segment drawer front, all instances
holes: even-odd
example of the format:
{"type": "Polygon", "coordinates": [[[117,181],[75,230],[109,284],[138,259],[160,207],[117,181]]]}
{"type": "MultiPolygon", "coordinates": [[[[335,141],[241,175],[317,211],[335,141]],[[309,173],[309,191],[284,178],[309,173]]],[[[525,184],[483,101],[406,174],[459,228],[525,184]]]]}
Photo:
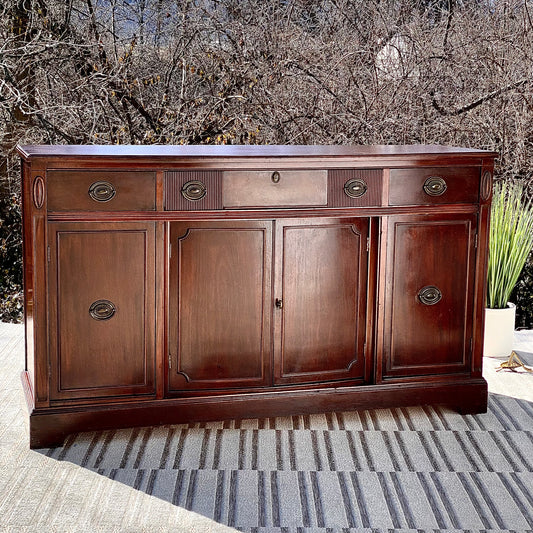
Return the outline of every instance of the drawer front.
{"type": "Polygon", "coordinates": [[[461,203],[477,203],[479,195],[479,187],[480,169],[476,167],[427,167],[429,168],[405,169],[391,169],[390,174],[389,197],[389,205],[407,205],[461,203]]]}
{"type": "Polygon", "coordinates": [[[171,171],[165,172],[164,185],[164,209],[168,211],[187,211],[216,210],[222,208],[221,178],[221,171],[201,170],[189,170],[185,171],[171,171]]]}
{"type": "Polygon", "coordinates": [[[54,170],[47,173],[48,189],[48,210],[53,211],[115,211],[138,210],[155,210],[155,198],[156,192],[155,173],[151,172],[127,171],[102,171],[54,170]]]}
{"type": "Polygon", "coordinates": [[[329,171],[328,180],[328,207],[354,207],[377,206],[381,205],[382,185],[382,177],[383,173],[382,169],[335,169],[329,171]]]}
{"type": "Polygon", "coordinates": [[[230,208],[314,206],[327,206],[327,170],[284,170],[274,171],[223,171],[223,208],[230,208]]]}

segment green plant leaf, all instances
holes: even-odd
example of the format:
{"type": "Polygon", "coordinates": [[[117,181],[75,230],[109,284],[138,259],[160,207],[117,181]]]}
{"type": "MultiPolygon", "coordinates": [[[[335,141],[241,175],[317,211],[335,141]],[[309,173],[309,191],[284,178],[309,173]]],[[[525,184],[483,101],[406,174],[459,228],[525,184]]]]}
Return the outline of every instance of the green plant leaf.
{"type": "Polygon", "coordinates": [[[489,253],[487,283],[487,307],[501,309],[506,307],[512,291],[518,282],[520,274],[533,247],[533,205],[531,200],[524,202],[523,197],[523,185],[517,182],[500,182],[494,185],[494,189],[489,236],[489,253]]]}

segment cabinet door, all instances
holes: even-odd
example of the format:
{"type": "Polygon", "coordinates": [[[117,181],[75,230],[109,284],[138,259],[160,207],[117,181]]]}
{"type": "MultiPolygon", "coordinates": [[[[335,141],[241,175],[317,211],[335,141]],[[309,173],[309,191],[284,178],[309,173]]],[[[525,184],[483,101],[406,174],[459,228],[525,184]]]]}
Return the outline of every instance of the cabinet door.
{"type": "Polygon", "coordinates": [[[464,372],[469,370],[472,333],[473,296],[474,284],[476,215],[441,215],[437,216],[395,216],[388,219],[386,280],[383,377],[393,377],[464,372]]]}
{"type": "Polygon", "coordinates": [[[272,223],[268,221],[172,222],[170,231],[171,251],[170,263],[169,342],[170,363],[168,388],[170,392],[175,391],[263,386],[271,384],[270,360],[272,240],[272,223]]]}
{"type": "Polygon", "coordinates": [[[50,265],[49,272],[51,389],[50,397],[55,400],[85,398],[112,397],[154,393],[155,341],[155,301],[154,266],[155,244],[153,223],[50,223],[49,228],[50,265]]]}
{"type": "Polygon", "coordinates": [[[275,384],[306,383],[339,380],[364,380],[364,353],[366,326],[367,258],[368,219],[305,219],[298,220],[276,221],[276,281],[274,296],[278,304],[275,311],[276,330],[275,357],[275,384]]]}

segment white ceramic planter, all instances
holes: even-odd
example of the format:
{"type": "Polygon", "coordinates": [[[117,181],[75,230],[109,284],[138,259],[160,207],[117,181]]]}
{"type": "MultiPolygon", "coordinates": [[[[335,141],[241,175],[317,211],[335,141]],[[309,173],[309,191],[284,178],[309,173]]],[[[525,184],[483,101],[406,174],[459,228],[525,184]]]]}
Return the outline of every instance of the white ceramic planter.
{"type": "Polygon", "coordinates": [[[509,302],[507,309],[485,309],[484,353],[484,356],[491,357],[495,357],[508,358],[511,354],[513,347],[516,306],[509,302]]]}

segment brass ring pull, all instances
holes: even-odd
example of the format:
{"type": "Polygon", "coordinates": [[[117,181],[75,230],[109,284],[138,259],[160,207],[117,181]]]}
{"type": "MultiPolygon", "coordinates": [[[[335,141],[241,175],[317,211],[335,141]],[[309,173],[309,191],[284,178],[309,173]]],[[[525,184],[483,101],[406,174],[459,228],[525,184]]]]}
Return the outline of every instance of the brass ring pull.
{"type": "Polygon", "coordinates": [[[116,194],[116,190],[114,186],[109,182],[105,181],[98,181],[91,184],[88,191],[89,196],[96,202],[108,202],[114,198],[116,194]]]}
{"type": "Polygon", "coordinates": [[[368,187],[365,181],[360,179],[349,179],[344,185],[344,193],[349,197],[354,198],[358,198],[364,195],[367,191],[368,187]]]}
{"type": "Polygon", "coordinates": [[[90,305],[89,311],[90,315],[93,319],[101,321],[108,320],[113,317],[116,312],[116,307],[111,301],[107,300],[97,300],[90,305]]]}
{"type": "Polygon", "coordinates": [[[281,176],[279,172],[277,171],[276,171],[272,173],[271,177],[271,181],[274,183],[279,183],[281,176]]]}
{"type": "Polygon", "coordinates": [[[437,287],[433,286],[424,286],[418,293],[418,298],[422,304],[427,305],[434,305],[438,303],[442,298],[442,293],[437,287]]]}
{"type": "Polygon", "coordinates": [[[181,193],[183,197],[187,200],[192,201],[199,201],[207,194],[207,190],[204,183],[200,181],[193,180],[187,182],[182,186],[181,193]]]}
{"type": "Polygon", "coordinates": [[[423,188],[426,194],[433,196],[439,196],[445,193],[447,189],[446,181],[442,178],[437,176],[432,176],[427,179],[424,184],[423,188]]]}

